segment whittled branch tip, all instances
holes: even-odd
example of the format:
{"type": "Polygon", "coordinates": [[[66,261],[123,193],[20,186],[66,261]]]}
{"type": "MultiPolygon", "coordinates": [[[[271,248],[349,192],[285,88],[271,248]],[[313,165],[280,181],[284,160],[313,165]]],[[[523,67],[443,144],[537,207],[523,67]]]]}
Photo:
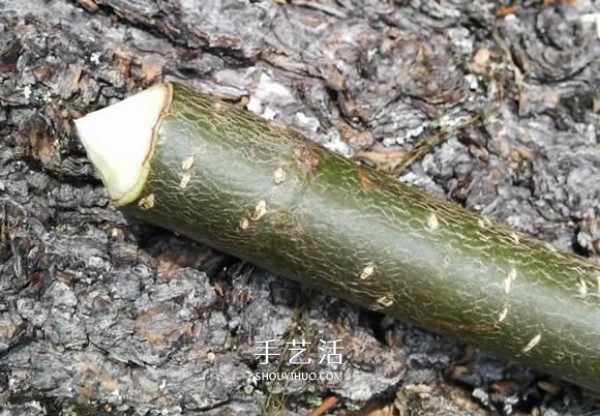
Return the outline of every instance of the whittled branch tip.
{"type": "Polygon", "coordinates": [[[153,129],[157,124],[162,112],[167,107],[170,94],[169,87],[166,83],[157,86],[130,97],[118,103],[95,112],[75,121],[76,128],[87,152],[89,158],[100,174],[112,200],[123,202],[129,202],[127,196],[136,192],[136,187],[145,176],[144,167],[144,162],[148,157],[152,149],[153,129]]]}

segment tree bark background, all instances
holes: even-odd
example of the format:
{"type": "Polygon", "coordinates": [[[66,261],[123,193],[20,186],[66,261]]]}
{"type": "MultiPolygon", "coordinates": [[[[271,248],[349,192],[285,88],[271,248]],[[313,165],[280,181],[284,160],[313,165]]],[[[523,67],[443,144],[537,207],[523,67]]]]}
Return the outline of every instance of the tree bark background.
{"type": "MultiPolygon", "coordinates": [[[[339,396],[338,414],[362,408],[367,401],[373,409],[391,405],[408,415],[523,414],[556,415],[592,414],[597,396],[520,367],[500,362],[453,341],[322,295],[299,290],[299,286],[157,228],[129,220],[111,206],[74,133],[72,119],[162,80],[177,80],[246,106],[250,110],[296,128],[306,135],[347,156],[358,155],[384,168],[399,164],[399,156],[437,128],[450,129],[474,113],[497,106],[499,112],[455,135],[402,172],[399,179],[545,240],[559,248],[595,258],[600,247],[597,219],[600,211],[600,153],[597,142],[600,125],[600,42],[596,25],[600,6],[593,0],[525,2],[510,7],[497,1],[435,0],[378,1],[110,0],[0,0],[0,400],[3,414],[57,414],[64,411],[148,414],[305,414],[329,394],[339,396]],[[341,339],[344,381],[335,384],[318,381],[259,383],[252,375],[263,370],[256,357],[261,341],[298,339],[300,333],[311,341],[341,339]]],[[[325,370],[316,364],[304,370],[325,370]]]]}

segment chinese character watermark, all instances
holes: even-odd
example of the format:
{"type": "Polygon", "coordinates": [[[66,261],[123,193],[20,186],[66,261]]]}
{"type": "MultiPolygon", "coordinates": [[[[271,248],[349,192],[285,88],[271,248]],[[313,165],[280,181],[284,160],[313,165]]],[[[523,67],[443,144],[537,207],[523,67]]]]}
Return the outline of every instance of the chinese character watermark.
{"type": "MultiPolygon", "coordinates": [[[[318,360],[318,364],[331,365],[342,365],[343,359],[341,352],[342,348],[339,344],[342,339],[334,340],[319,340],[318,351],[320,355],[318,360]]],[[[309,348],[311,343],[302,338],[300,339],[294,339],[287,343],[289,355],[287,363],[291,365],[301,365],[313,363],[313,357],[309,357],[309,348]]],[[[276,339],[258,341],[259,347],[259,351],[253,355],[260,359],[259,364],[264,365],[269,364],[277,357],[281,357],[280,349],[275,345],[277,341],[276,339]]]]}
{"type": "Polygon", "coordinates": [[[264,359],[258,364],[269,364],[271,358],[274,358],[280,356],[280,354],[272,351],[276,351],[276,347],[271,345],[271,344],[276,342],[278,340],[272,339],[273,340],[258,341],[258,343],[264,344],[262,348],[261,353],[254,354],[254,356],[264,359]]]}
{"type": "Polygon", "coordinates": [[[338,345],[341,339],[329,341],[321,340],[319,342],[325,346],[319,346],[319,351],[323,353],[319,362],[321,364],[325,363],[328,365],[337,364],[342,365],[342,355],[338,351],[342,349],[338,345]]]}
{"type": "Polygon", "coordinates": [[[290,356],[288,363],[294,365],[309,364],[313,361],[310,357],[304,358],[303,357],[306,353],[311,342],[308,342],[303,338],[299,340],[293,338],[292,342],[286,343],[290,346],[289,350],[291,355],[290,356]]]}

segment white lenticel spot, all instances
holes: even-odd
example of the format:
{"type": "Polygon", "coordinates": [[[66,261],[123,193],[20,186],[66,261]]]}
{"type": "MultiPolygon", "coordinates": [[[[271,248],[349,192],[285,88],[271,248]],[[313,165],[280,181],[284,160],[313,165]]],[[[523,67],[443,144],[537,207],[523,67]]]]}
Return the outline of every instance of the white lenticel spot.
{"type": "Polygon", "coordinates": [[[286,173],[283,168],[279,167],[274,173],[273,179],[273,183],[276,185],[278,185],[284,182],[286,178],[286,173]]]}
{"type": "Polygon", "coordinates": [[[155,195],[153,194],[149,194],[139,200],[138,205],[142,210],[148,210],[154,207],[155,201],[155,195]]]}
{"type": "Polygon", "coordinates": [[[515,268],[511,268],[511,269],[504,281],[504,290],[505,294],[509,294],[512,289],[512,285],[515,280],[517,276],[517,272],[515,268]]]}
{"type": "Polygon", "coordinates": [[[382,306],[384,307],[388,307],[392,305],[393,304],[393,300],[389,297],[387,296],[383,296],[378,299],[377,298],[377,303],[382,306]]]}
{"type": "Polygon", "coordinates": [[[375,270],[375,265],[371,263],[370,263],[366,266],[365,266],[360,275],[360,279],[363,280],[367,279],[371,276],[372,276],[375,270]]]}
{"type": "Polygon", "coordinates": [[[185,189],[191,179],[191,174],[189,173],[185,173],[182,177],[179,186],[181,187],[179,188],[185,189]]]}
{"type": "Polygon", "coordinates": [[[522,353],[526,353],[530,351],[540,343],[542,336],[541,334],[536,334],[521,351],[522,353]]]}
{"type": "Polygon", "coordinates": [[[491,226],[492,224],[490,219],[486,217],[482,217],[478,219],[478,225],[482,228],[487,228],[491,226]]]}
{"type": "Polygon", "coordinates": [[[257,204],[251,218],[253,221],[257,221],[264,216],[267,212],[267,204],[265,200],[260,200],[257,204]]]}
{"type": "Polygon", "coordinates": [[[580,278],[578,282],[578,290],[580,294],[581,295],[583,296],[587,294],[588,290],[586,281],[584,279],[580,278]]]}
{"type": "Polygon", "coordinates": [[[500,313],[498,318],[498,322],[502,322],[507,317],[509,309],[507,308],[509,307],[505,307],[500,313]]]}
{"type": "Polygon", "coordinates": [[[439,227],[439,221],[435,213],[431,213],[427,218],[427,220],[426,220],[428,228],[433,231],[437,230],[439,227]]]}
{"type": "Polygon", "coordinates": [[[181,165],[181,169],[185,171],[190,170],[194,163],[194,158],[193,156],[189,156],[182,161],[181,165]]]}

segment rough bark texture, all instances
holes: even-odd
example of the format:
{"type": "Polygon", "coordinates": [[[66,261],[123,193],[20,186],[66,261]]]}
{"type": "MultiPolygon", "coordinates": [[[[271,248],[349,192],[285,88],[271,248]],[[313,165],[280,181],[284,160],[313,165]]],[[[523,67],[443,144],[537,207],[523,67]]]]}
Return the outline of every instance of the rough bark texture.
{"type": "Polygon", "coordinates": [[[600,43],[591,14],[599,11],[595,1],[523,3],[511,11],[494,1],[384,1],[288,2],[121,0],[38,1],[0,0],[0,341],[1,393],[4,414],[42,414],[70,408],[157,414],[253,414],[283,406],[282,414],[303,414],[330,392],[341,396],[340,411],[359,408],[370,398],[395,402],[409,414],[467,415],[487,413],[561,415],[592,414],[595,397],[565,383],[557,394],[557,383],[531,370],[496,361],[452,341],[321,295],[301,293],[296,285],[161,230],[127,220],[110,205],[73,132],[70,120],[162,79],[176,79],[224,98],[243,101],[250,110],[290,125],[347,157],[360,150],[381,166],[399,163],[387,149],[411,149],[424,134],[459,123],[469,113],[498,104],[500,113],[454,137],[412,165],[399,179],[550,242],[555,247],[594,257],[599,246],[597,224],[600,196],[600,153],[597,149],[600,67],[600,43]],[[256,383],[252,377],[258,365],[252,349],[263,339],[293,339],[299,326],[319,339],[343,339],[348,381],[334,388],[318,381],[256,383]]]}

